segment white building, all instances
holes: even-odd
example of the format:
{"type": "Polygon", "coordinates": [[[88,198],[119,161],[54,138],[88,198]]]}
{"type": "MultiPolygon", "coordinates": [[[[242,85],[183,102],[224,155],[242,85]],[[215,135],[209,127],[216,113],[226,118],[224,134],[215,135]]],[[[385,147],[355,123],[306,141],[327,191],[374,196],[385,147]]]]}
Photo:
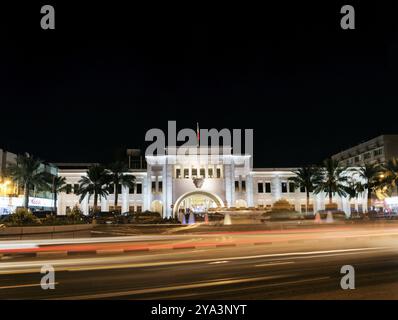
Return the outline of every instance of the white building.
{"type": "MultiPolygon", "coordinates": [[[[198,149],[197,153],[190,156],[179,157],[167,151],[166,155],[146,157],[147,168],[131,170],[128,174],[136,176],[136,183],[133,189],[121,188],[118,204],[122,212],[144,211],[148,210],[162,213],[163,217],[172,217],[188,208],[197,212],[220,208],[270,208],[274,202],[283,198],[290,202],[294,207],[296,211],[305,211],[306,197],[304,190],[295,189],[293,184],[287,179],[294,176],[294,168],[278,168],[256,169],[250,168],[250,155],[220,155],[215,158],[208,154],[204,155],[198,149]]],[[[89,201],[87,197],[79,204],[79,196],[73,193],[78,187],[78,182],[87,170],[83,168],[70,168],[64,169],[60,167],[58,174],[65,177],[69,187],[67,192],[59,195],[58,214],[64,214],[75,205],[79,205],[85,214],[89,214],[89,210],[93,205],[93,196],[89,201]]],[[[341,198],[336,195],[332,200],[349,216],[352,210],[363,211],[367,210],[366,192],[361,196],[355,199],[341,198]]],[[[325,194],[311,195],[310,207],[314,212],[325,209],[325,204],[328,200],[325,194]]],[[[113,209],[114,195],[110,193],[109,197],[100,199],[101,211],[108,211],[113,209]]]]}

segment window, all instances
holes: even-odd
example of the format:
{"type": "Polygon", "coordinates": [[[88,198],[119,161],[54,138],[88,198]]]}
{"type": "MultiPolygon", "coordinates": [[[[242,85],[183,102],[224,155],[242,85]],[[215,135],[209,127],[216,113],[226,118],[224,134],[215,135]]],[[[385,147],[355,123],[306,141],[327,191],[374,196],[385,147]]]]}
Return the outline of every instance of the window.
{"type": "Polygon", "coordinates": [[[108,190],[109,194],[114,194],[114,185],[109,185],[108,190]]]}
{"type": "Polygon", "coordinates": [[[286,182],[282,182],[281,185],[282,193],[287,193],[287,183],[286,182]]]}
{"type": "Polygon", "coordinates": [[[219,168],[218,167],[216,171],[217,177],[217,178],[221,178],[221,169],[219,168]]]}
{"type": "Polygon", "coordinates": [[[120,194],[122,193],[122,186],[123,185],[119,184],[117,186],[117,193],[120,194]]]}
{"type": "Polygon", "coordinates": [[[74,194],[78,194],[79,190],[79,184],[74,184],[73,191],[74,189],[74,194]]]}
{"type": "Polygon", "coordinates": [[[180,179],[181,177],[181,170],[182,169],[178,168],[176,170],[176,178],[180,179]]]}
{"type": "Polygon", "coordinates": [[[246,192],[246,184],[244,180],[240,182],[242,183],[241,184],[242,192],[246,192]]]}
{"type": "Polygon", "coordinates": [[[162,192],[162,181],[158,181],[158,192],[162,192]]]}
{"type": "Polygon", "coordinates": [[[305,193],[306,191],[305,187],[300,187],[300,191],[301,193],[305,193]]]}
{"type": "Polygon", "coordinates": [[[133,186],[129,188],[129,194],[134,194],[134,186],[133,186]]]}
{"type": "Polygon", "coordinates": [[[197,177],[197,169],[196,168],[192,168],[192,177],[195,178],[197,177]]]}
{"type": "Polygon", "coordinates": [[[70,194],[72,191],[72,185],[71,184],[67,184],[66,187],[66,194],[70,194]]]}
{"type": "Polygon", "coordinates": [[[356,156],[354,162],[355,160],[355,164],[356,163],[360,161],[360,156],[356,156]]]}
{"type": "Polygon", "coordinates": [[[265,192],[267,193],[271,193],[271,183],[270,182],[266,182],[265,185],[265,192]]]}
{"type": "Polygon", "coordinates": [[[375,157],[378,156],[379,156],[383,154],[383,150],[384,149],[380,148],[376,150],[375,149],[373,153],[375,157]]]}
{"type": "Polygon", "coordinates": [[[136,193],[138,194],[142,194],[142,185],[143,184],[139,183],[137,184],[136,185],[136,193]]]}
{"type": "Polygon", "coordinates": [[[156,191],[156,181],[152,181],[151,187],[152,193],[155,193],[156,191]]]}
{"type": "Polygon", "coordinates": [[[209,178],[213,178],[213,170],[214,169],[210,168],[208,170],[208,176],[209,178]]]}
{"type": "Polygon", "coordinates": [[[293,182],[289,182],[289,193],[294,193],[295,191],[295,184],[293,182]]]}
{"type": "Polygon", "coordinates": [[[205,177],[205,170],[206,169],[202,168],[200,170],[200,175],[201,177],[205,177]]]}
{"type": "Polygon", "coordinates": [[[235,192],[239,192],[239,181],[235,181],[235,192]]]}
{"type": "Polygon", "coordinates": [[[137,206],[137,210],[136,211],[137,213],[141,213],[142,211],[142,206],[137,206]]]}
{"type": "Polygon", "coordinates": [[[358,204],[358,212],[361,213],[363,212],[363,208],[362,204],[358,204]]]}
{"type": "Polygon", "coordinates": [[[189,169],[185,168],[184,171],[184,178],[187,179],[189,178],[189,169]]]}
{"type": "Polygon", "coordinates": [[[264,193],[264,186],[262,182],[259,182],[258,185],[258,193],[264,193]]]}
{"type": "Polygon", "coordinates": [[[134,212],[134,206],[129,206],[129,211],[130,213],[134,212]]]}
{"type": "Polygon", "coordinates": [[[363,158],[366,160],[371,158],[371,154],[372,153],[368,152],[364,154],[363,158]]]}

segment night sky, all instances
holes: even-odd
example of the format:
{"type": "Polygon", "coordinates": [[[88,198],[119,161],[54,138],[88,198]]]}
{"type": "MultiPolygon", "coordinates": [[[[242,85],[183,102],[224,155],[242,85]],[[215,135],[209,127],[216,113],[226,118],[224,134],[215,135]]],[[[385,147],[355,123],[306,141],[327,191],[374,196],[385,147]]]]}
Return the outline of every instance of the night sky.
{"type": "Polygon", "coordinates": [[[0,54],[0,85],[1,125],[0,148],[15,152],[27,151],[47,161],[60,162],[109,162],[127,148],[145,148],[144,136],[147,130],[153,128],[167,129],[167,120],[176,120],[178,128],[196,128],[196,121],[203,128],[254,128],[254,162],[256,167],[283,167],[316,163],[345,148],[380,134],[398,133],[398,91],[397,86],[398,56],[398,5],[376,3],[338,2],[323,6],[318,3],[296,4],[285,2],[277,6],[234,5],[226,3],[218,8],[197,1],[193,7],[184,5],[169,7],[152,2],[147,5],[129,6],[116,2],[86,7],[77,2],[70,4],[48,1],[44,4],[53,4],[56,12],[56,31],[40,29],[40,8],[43,3],[25,5],[10,9],[2,21],[2,48],[0,54]],[[343,4],[353,4],[356,10],[356,30],[341,30],[340,25],[340,9],[343,4]]]}

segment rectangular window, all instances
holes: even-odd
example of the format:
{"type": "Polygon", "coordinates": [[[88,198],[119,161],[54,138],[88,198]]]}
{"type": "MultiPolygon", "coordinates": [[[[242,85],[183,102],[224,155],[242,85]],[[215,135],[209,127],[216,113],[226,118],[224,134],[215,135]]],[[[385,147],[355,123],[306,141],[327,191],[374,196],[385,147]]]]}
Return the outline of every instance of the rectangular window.
{"type": "Polygon", "coordinates": [[[74,184],[73,190],[74,192],[74,194],[78,194],[79,190],[79,184],[74,184]]]}
{"type": "Polygon", "coordinates": [[[158,181],[158,192],[162,192],[162,181],[158,181]]]}
{"type": "Polygon", "coordinates": [[[202,168],[200,170],[200,175],[201,177],[205,177],[205,170],[206,169],[202,168]]]}
{"type": "Polygon", "coordinates": [[[152,181],[151,187],[152,193],[155,193],[156,191],[156,181],[152,181]]]}
{"type": "Polygon", "coordinates": [[[258,193],[264,193],[264,186],[262,182],[259,182],[258,185],[258,193]]]}
{"type": "Polygon", "coordinates": [[[134,206],[129,206],[129,212],[132,213],[134,212],[134,206]]]}
{"type": "Polygon", "coordinates": [[[356,156],[355,159],[355,163],[358,163],[360,160],[360,156],[356,156]]]}
{"type": "Polygon", "coordinates": [[[196,178],[197,176],[197,169],[196,168],[192,168],[192,178],[196,178]]]}
{"type": "Polygon", "coordinates": [[[114,185],[109,185],[108,190],[109,194],[114,194],[114,185]]]}
{"type": "Polygon", "coordinates": [[[239,181],[235,181],[235,192],[239,192],[239,181]]]}
{"type": "Polygon", "coordinates": [[[123,185],[119,184],[117,186],[117,193],[120,194],[122,193],[122,186],[123,185]]]}
{"type": "Polygon", "coordinates": [[[289,182],[289,193],[294,193],[295,191],[295,184],[293,182],[289,182]]]}
{"type": "Polygon", "coordinates": [[[129,188],[129,194],[134,194],[134,184],[133,186],[129,188]]]}
{"type": "Polygon", "coordinates": [[[282,182],[281,185],[281,189],[282,193],[287,193],[287,183],[286,182],[282,182]]]}
{"type": "Polygon", "coordinates": [[[301,193],[305,193],[306,191],[305,187],[300,187],[300,191],[301,193]]]}
{"type": "Polygon", "coordinates": [[[66,194],[70,194],[72,191],[72,185],[71,184],[67,184],[66,187],[66,194]]]}
{"type": "Polygon", "coordinates": [[[240,182],[242,183],[241,184],[242,192],[246,192],[246,184],[244,180],[240,182]]]}
{"type": "Polygon", "coordinates": [[[270,182],[266,182],[265,185],[265,192],[267,193],[271,193],[271,183],[270,182]]]}
{"type": "Polygon", "coordinates": [[[383,151],[383,150],[384,149],[380,148],[376,150],[375,149],[373,153],[375,157],[378,156],[382,155],[383,151]]]}
{"type": "Polygon", "coordinates": [[[217,178],[221,178],[221,169],[219,168],[218,167],[216,172],[217,174],[217,178]]]}
{"type": "Polygon", "coordinates": [[[208,170],[208,176],[209,178],[213,178],[213,170],[214,169],[210,168],[208,170]]]}
{"type": "Polygon", "coordinates": [[[190,169],[186,168],[184,170],[184,178],[187,179],[189,178],[189,170],[190,169]]]}
{"type": "Polygon", "coordinates": [[[142,206],[137,206],[137,210],[136,211],[137,213],[141,213],[142,211],[142,206]]]}
{"type": "Polygon", "coordinates": [[[143,184],[140,183],[136,184],[137,195],[138,194],[142,194],[142,185],[143,184]]]}
{"type": "Polygon", "coordinates": [[[181,169],[177,168],[176,171],[176,178],[179,179],[181,178],[181,169]]]}
{"type": "Polygon", "coordinates": [[[371,154],[372,153],[368,152],[364,154],[363,158],[366,160],[371,158],[371,154]]]}

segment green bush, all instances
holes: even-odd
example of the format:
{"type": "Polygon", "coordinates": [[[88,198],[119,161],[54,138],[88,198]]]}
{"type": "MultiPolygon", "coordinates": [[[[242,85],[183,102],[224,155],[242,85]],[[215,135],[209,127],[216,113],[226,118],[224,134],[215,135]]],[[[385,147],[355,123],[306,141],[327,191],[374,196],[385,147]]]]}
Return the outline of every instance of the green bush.
{"type": "Polygon", "coordinates": [[[17,208],[15,212],[14,213],[10,215],[10,220],[9,220],[12,225],[36,225],[41,223],[39,219],[35,216],[33,214],[29,209],[21,208],[17,208]]]}
{"type": "Polygon", "coordinates": [[[67,213],[67,217],[68,221],[72,222],[73,223],[78,223],[83,221],[84,216],[82,210],[76,205],[75,205],[70,212],[67,213]]]}

